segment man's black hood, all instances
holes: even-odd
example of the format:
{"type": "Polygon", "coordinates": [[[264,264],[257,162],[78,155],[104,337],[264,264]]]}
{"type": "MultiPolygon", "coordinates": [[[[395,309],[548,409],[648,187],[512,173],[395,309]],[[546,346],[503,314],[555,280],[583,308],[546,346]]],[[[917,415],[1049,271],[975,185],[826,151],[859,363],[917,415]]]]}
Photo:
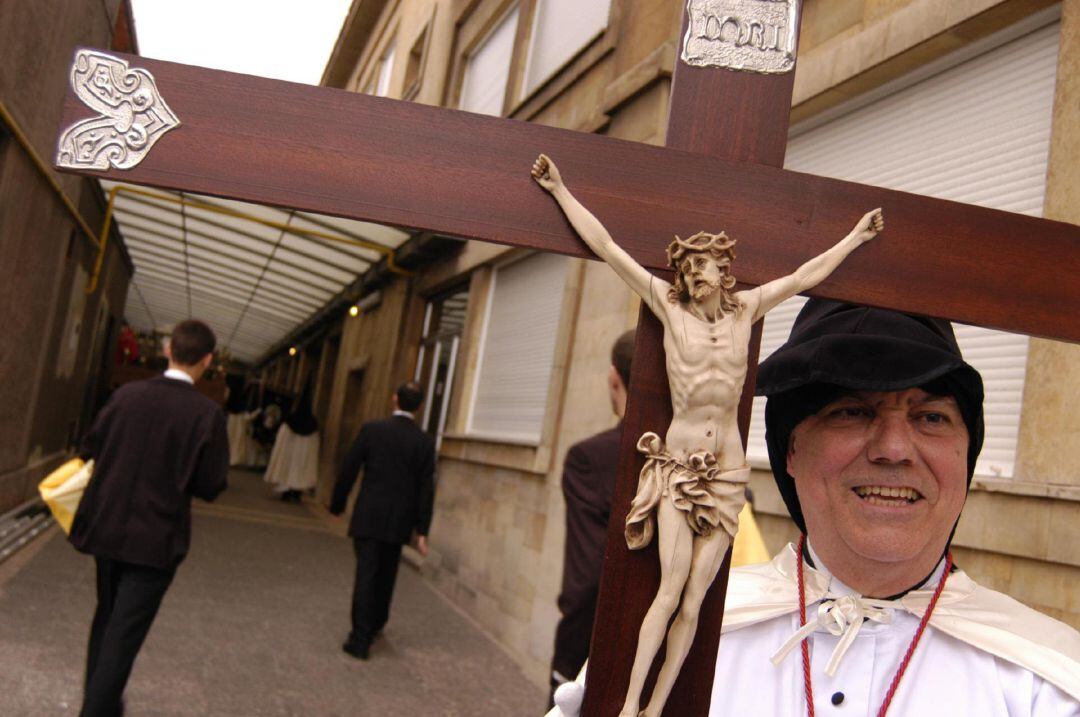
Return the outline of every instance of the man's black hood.
{"type": "Polygon", "coordinates": [[[786,470],[789,439],[794,427],[848,390],[893,391],[919,387],[935,395],[954,396],[969,432],[968,465],[969,486],[984,437],[983,408],[983,387],[980,375],[964,361],[951,326],[947,321],[820,299],[810,299],[796,318],[789,340],[759,366],[755,393],[769,397],[765,409],[766,439],[773,474],[793,521],[805,533],[805,524],[793,480],[786,470]]]}

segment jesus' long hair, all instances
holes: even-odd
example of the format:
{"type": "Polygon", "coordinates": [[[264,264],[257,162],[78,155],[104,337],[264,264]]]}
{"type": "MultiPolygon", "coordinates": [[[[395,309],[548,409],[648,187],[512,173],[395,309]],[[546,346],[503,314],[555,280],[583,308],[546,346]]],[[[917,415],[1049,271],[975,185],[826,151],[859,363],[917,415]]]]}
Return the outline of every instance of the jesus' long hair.
{"type": "MultiPolygon", "coordinates": [[[[717,234],[700,231],[684,241],[676,235],[674,240],[667,248],[668,265],[675,271],[675,279],[668,293],[668,299],[673,303],[685,303],[690,301],[691,297],[679,265],[683,257],[689,253],[706,253],[712,255],[716,260],[729,266],[735,259],[734,247],[737,241],[728,237],[723,231],[717,234]]],[[[742,307],[742,303],[731,290],[735,285],[736,281],[729,271],[724,276],[717,290],[721,292],[721,310],[727,313],[737,313],[742,307]]]]}

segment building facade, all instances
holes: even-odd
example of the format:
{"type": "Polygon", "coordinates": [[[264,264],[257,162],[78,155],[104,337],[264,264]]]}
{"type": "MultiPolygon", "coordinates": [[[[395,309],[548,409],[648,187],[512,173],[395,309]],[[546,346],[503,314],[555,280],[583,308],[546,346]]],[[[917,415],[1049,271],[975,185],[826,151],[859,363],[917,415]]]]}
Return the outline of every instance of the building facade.
{"type": "MultiPolygon", "coordinates": [[[[410,377],[423,382],[429,394],[418,420],[439,439],[437,503],[429,556],[421,569],[435,587],[493,635],[532,678],[545,685],[552,647],[564,536],[561,464],[570,444],[614,424],[604,385],[613,339],[636,323],[639,303],[605,265],[469,242],[407,278],[396,278],[360,302],[364,307],[306,338],[296,356],[274,356],[261,368],[272,384],[296,390],[307,372],[316,372],[316,410],[325,427],[319,496],[326,501],[342,453],[361,422],[387,413],[392,387],[410,377]]],[[[1080,0],[1059,3],[1029,0],[805,0],[787,168],[1080,223],[1080,0]]],[[[322,79],[326,86],[507,117],[646,143],[663,144],[683,2],[666,0],[356,0],[322,79]]],[[[988,441],[954,545],[957,560],[979,580],[1075,626],[1080,621],[1080,456],[1080,412],[1070,398],[1080,386],[1080,349],[1074,345],[958,327],[965,352],[988,380],[988,441]]],[[[770,549],[777,549],[795,533],[769,475],[759,425],[748,446],[758,518],[770,549]]],[[[763,355],[783,341],[798,302],[767,318],[763,355]]]]}
{"type": "Polygon", "coordinates": [[[122,0],[82,2],[24,0],[0,4],[0,238],[0,301],[8,308],[0,341],[0,382],[5,388],[0,410],[0,516],[36,495],[39,480],[64,460],[106,396],[116,337],[121,325],[133,265],[113,231],[96,282],[94,276],[106,203],[98,181],[53,172],[51,165],[59,129],[62,96],[75,47],[80,44],[136,52],[128,5],[122,0]]]}

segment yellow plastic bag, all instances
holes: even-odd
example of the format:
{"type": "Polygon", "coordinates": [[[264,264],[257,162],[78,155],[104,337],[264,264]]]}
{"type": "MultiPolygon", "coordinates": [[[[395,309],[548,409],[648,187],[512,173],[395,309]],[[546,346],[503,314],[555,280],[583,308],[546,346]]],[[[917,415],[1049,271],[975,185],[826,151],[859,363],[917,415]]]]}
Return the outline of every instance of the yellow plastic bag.
{"type": "Polygon", "coordinates": [[[68,461],[49,474],[39,485],[39,492],[52,513],[57,522],[66,533],[70,533],[72,522],[82,496],[91,476],[93,468],[93,460],[86,462],[79,458],[75,458],[68,461]]]}

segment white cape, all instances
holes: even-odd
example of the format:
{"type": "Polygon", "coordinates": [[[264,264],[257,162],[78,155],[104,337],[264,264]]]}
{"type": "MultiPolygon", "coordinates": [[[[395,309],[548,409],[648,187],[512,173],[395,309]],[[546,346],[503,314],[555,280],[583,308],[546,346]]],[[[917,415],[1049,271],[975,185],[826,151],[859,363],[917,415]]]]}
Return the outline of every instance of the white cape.
{"type": "MultiPolygon", "coordinates": [[[[1032,672],[1080,701],[1080,633],[1063,623],[1040,613],[1003,594],[978,585],[960,569],[950,575],[928,625],[954,638],[1032,672]]],[[[726,598],[722,632],[729,632],[783,615],[798,611],[796,579],[797,555],[795,545],[788,544],[771,562],[732,570],[726,598]]],[[[824,575],[808,567],[804,573],[807,605],[825,597],[828,581],[824,575]]],[[[915,590],[898,600],[909,613],[922,618],[934,590],[915,590]]]]}
{"type": "MultiPolygon", "coordinates": [[[[1034,610],[1003,594],[978,585],[960,569],[950,575],[929,622],[930,626],[960,641],[1031,672],[1080,702],[1080,633],[1067,625],[1034,610]]],[[[790,544],[769,562],[732,569],[728,585],[721,633],[727,633],[798,612],[796,547],[790,544]]],[[[583,668],[576,680],[561,687],[556,694],[557,705],[546,717],[561,717],[578,714],[587,669],[583,668]]],[[[826,597],[829,577],[807,566],[804,573],[807,605],[826,597]]],[[[934,590],[911,591],[898,601],[912,615],[922,618],[934,590]]]]}

